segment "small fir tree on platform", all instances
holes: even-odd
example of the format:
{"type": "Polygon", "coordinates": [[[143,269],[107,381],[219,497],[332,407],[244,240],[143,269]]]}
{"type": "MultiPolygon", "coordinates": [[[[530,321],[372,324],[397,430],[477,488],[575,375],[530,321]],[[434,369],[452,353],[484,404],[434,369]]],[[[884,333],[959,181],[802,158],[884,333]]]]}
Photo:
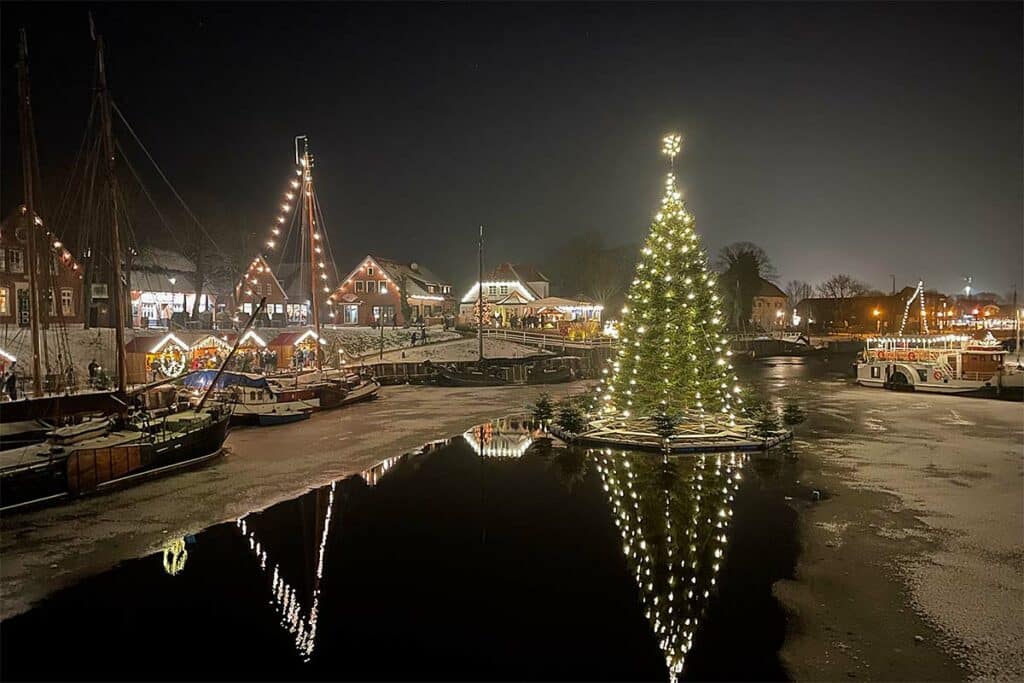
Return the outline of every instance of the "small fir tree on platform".
{"type": "Polygon", "coordinates": [[[582,410],[571,401],[567,400],[560,403],[557,420],[557,424],[566,431],[573,434],[578,434],[583,432],[587,425],[582,410]]]}
{"type": "Polygon", "coordinates": [[[546,393],[541,393],[532,409],[532,417],[536,420],[544,422],[551,420],[554,414],[554,407],[550,395],[546,393]]]}
{"type": "Polygon", "coordinates": [[[773,405],[769,402],[765,402],[758,407],[754,412],[754,421],[753,432],[759,436],[766,439],[777,433],[780,429],[779,419],[776,411],[773,405]]]}
{"type": "MultiPolygon", "coordinates": [[[[740,404],[738,380],[729,361],[722,303],[714,273],[709,267],[694,221],[678,191],[674,173],[670,171],[665,182],[665,192],[641,255],[622,315],[618,348],[600,388],[602,416],[651,417],[661,414],[716,413],[731,425],[735,424],[734,407],[740,404]]],[[[670,135],[664,139],[663,151],[673,162],[680,149],[680,136],[670,135]]]]}

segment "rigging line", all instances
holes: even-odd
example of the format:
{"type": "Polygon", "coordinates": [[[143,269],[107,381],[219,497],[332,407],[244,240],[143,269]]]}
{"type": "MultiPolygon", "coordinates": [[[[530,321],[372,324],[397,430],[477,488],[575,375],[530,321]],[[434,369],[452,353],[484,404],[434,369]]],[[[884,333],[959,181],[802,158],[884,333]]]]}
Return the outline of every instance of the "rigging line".
{"type": "Polygon", "coordinates": [[[319,222],[319,231],[321,235],[321,240],[324,244],[324,250],[325,254],[329,259],[326,263],[330,268],[331,272],[329,277],[332,277],[335,284],[335,288],[340,285],[340,277],[338,274],[336,262],[332,246],[328,237],[326,220],[318,198],[318,194],[314,192],[313,197],[315,212],[319,222]]]}
{"type": "Polygon", "coordinates": [[[224,252],[210,234],[205,227],[192,211],[168,179],[126,119],[116,103],[111,102],[112,107],[131,135],[137,143],[187,213],[193,220],[201,230],[204,235],[220,255],[224,257],[224,252]]]}
{"type": "Polygon", "coordinates": [[[134,167],[125,154],[120,142],[115,142],[116,147],[121,153],[122,159],[141,189],[159,219],[178,247],[183,250],[183,244],[163,214],[158,208],[149,191],[145,185],[134,167]]]}
{"type": "MultiPolygon", "coordinates": [[[[297,244],[301,244],[302,240],[301,230],[296,231],[296,224],[301,221],[299,217],[300,211],[296,210],[291,214],[291,220],[285,233],[285,238],[282,242],[282,247],[278,254],[275,272],[279,271],[281,267],[284,263],[288,248],[293,234],[298,231],[297,244]]],[[[296,258],[301,260],[301,254],[296,258]]]]}
{"type": "Polygon", "coordinates": [[[54,212],[55,217],[61,215],[62,211],[69,200],[69,195],[81,161],[82,157],[86,150],[93,124],[95,111],[95,101],[94,99],[91,108],[78,150],[64,189],[61,194],[54,212]]]}

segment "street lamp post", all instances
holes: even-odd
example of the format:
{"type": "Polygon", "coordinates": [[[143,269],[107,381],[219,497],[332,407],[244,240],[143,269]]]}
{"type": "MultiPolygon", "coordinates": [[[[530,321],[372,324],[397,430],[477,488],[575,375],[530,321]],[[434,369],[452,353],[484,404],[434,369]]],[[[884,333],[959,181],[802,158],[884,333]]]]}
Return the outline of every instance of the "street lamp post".
{"type": "Polygon", "coordinates": [[[881,321],[879,317],[881,313],[880,309],[875,307],[872,312],[873,317],[875,317],[876,321],[876,334],[880,333],[880,325],[881,321]]]}

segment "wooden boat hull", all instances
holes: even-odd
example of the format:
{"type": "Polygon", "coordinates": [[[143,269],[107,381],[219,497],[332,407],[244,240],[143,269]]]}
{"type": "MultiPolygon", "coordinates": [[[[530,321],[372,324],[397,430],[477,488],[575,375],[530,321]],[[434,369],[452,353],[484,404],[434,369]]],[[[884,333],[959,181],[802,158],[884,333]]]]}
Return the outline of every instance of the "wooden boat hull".
{"type": "Polygon", "coordinates": [[[439,368],[434,380],[439,386],[458,387],[487,386],[503,386],[511,383],[506,380],[497,376],[484,373],[464,372],[456,372],[443,368],[439,368]]]}
{"type": "Polygon", "coordinates": [[[530,374],[526,384],[551,384],[567,382],[573,380],[573,373],[571,369],[567,367],[563,367],[548,371],[538,370],[530,374]]]}
{"type": "Polygon", "coordinates": [[[88,441],[66,451],[55,449],[39,461],[0,469],[0,512],[7,513],[45,503],[107,490],[207,462],[221,454],[223,443],[227,436],[230,414],[224,413],[207,424],[170,438],[156,441],[141,437],[130,442],[109,447],[90,447],[88,441]]]}
{"type": "Polygon", "coordinates": [[[378,394],[381,385],[374,380],[370,380],[350,390],[343,401],[341,405],[348,405],[359,402],[372,400],[376,398],[378,394]]]}
{"type": "Polygon", "coordinates": [[[269,426],[292,423],[310,419],[310,411],[285,411],[283,412],[275,412],[261,413],[257,415],[257,421],[260,426],[269,426]]]}
{"type": "Polygon", "coordinates": [[[8,423],[35,420],[56,420],[71,415],[87,413],[97,413],[110,414],[122,409],[124,404],[113,391],[89,391],[75,394],[42,396],[37,398],[22,398],[12,401],[3,401],[0,405],[0,422],[8,423]]]}

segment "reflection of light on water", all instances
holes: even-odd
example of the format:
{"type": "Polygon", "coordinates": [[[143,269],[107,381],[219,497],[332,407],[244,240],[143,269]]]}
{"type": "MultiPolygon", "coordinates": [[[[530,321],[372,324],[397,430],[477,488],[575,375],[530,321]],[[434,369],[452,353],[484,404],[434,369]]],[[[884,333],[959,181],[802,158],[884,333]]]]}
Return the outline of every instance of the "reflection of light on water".
{"type": "MultiPolygon", "coordinates": [[[[297,591],[280,576],[278,564],[273,563],[271,589],[273,598],[272,603],[281,619],[281,625],[294,637],[296,650],[305,663],[310,660],[315,647],[321,579],[324,571],[325,553],[329,532],[335,493],[336,483],[332,481],[324,519],[323,531],[318,548],[318,558],[315,577],[312,604],[306,616],[302,616],[302,607],[297,591]]],[[[248,540],[250,549],[259,561],[261,570],[266,573],[269,557],[256,538],[254,532],[248,530],[244,518],[239,518],[236,523],[237,528],[248,540]]]]}
{"type": "Polygon", "coordinates": [[[400,455],[389,458],[362,472],[360,475],[366,482],[370,486],[375,486],[385,474],[395,466],[405,455],[400,455]]]}
{"type": "Polygon", "coordinates": [[[463,435],[466,440],[477,454],[484,457],[519,458],[527,451],[533,442],[532,434],[521,431],[503,432],[491,423],[468,430],[463,435]]]}
{"type": "Polygon", "coordinates": [[[187,560],[188,555],[184,538],[180,538],[172,541],[163,547],[163,566],[167,574],[174,576],[181,572],[184,568],[187,560]]]}
{"type": "Polygon", "coordinates": [[[675,681],[683,667],[725,553],[735,493],[738,489],[745,457],[736,453],[689,457],[674,460],[664,457],[618,453],[608,449],[591,453],[598,457],[597,467],[623,542],[623,552],[638,587],[642,608],[665,659],[670,681],[675,681]],[[688,477],[684,477],[683,468],[691,465],[688,477]]]}

